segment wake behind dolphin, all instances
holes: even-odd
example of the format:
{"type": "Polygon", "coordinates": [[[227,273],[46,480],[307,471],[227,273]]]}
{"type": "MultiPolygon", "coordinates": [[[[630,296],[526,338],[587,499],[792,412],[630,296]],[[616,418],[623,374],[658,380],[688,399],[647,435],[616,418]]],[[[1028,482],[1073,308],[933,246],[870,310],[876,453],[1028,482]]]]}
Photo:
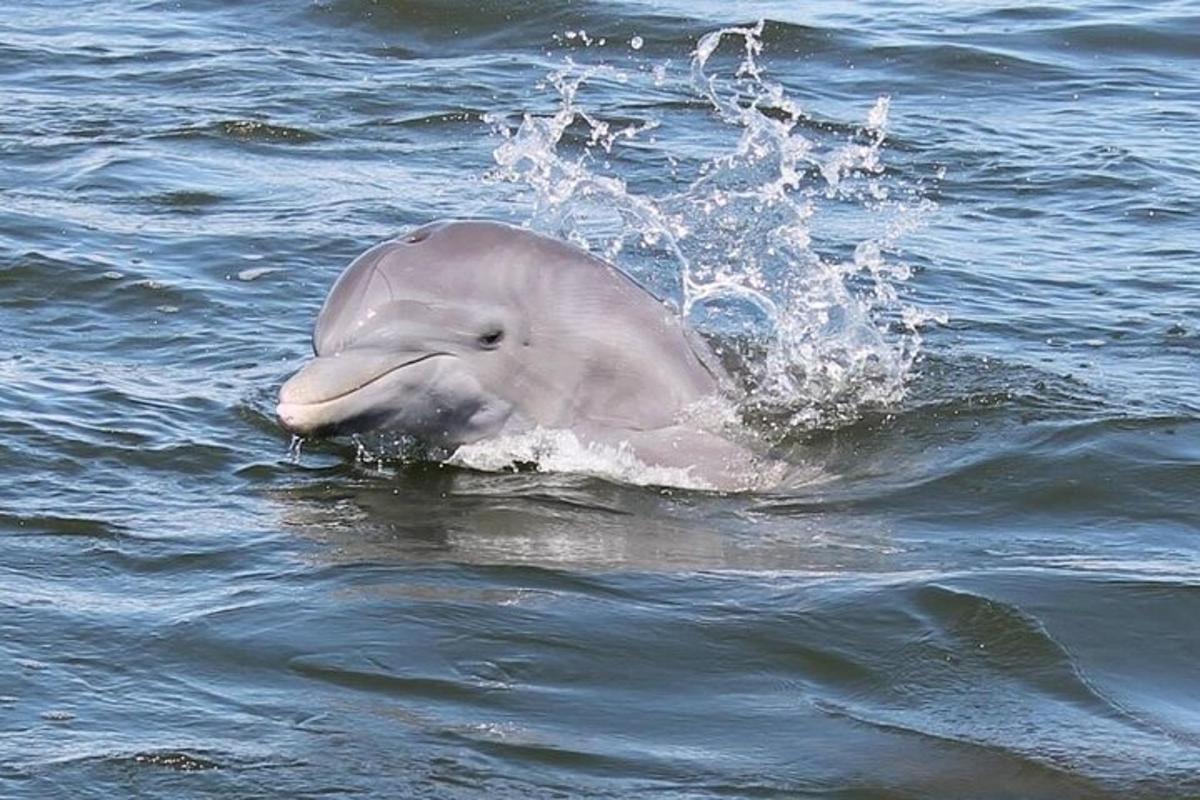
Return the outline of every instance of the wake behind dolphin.
{"type": "Polygon", "coordinates": [[[353,261],[336,282],[318,316],[313,337],[315,357],[281,387],[277,415],[284,428],[299,436],[327,436],[377,431],[403,435],[459,454],[490,441],[548,431],[566,431],[585,447],[610,449],[647,467],[680,471],[691,485],[717,489],[743,489],[761,483],[761,463],[747,448],[697,423],[695,409],[721,401],[730,382],[709,347],[666,306],[617,268],[574,246],[506,224],[484,221],[441,221],[372,248],[353,261]]]}

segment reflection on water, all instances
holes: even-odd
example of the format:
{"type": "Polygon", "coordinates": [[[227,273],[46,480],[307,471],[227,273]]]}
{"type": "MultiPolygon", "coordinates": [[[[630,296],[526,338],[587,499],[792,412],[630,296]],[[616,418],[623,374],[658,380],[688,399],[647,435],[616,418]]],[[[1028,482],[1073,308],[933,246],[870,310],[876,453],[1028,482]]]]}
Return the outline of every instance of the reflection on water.
{"type": "Polygon", "coordinates": [[[839,533],[827,515],[810,511],[786,517],[761,515],[747,499],[668,489],[648,490],[577,476],[557,474],[489,474],[432,465],[379,476],[363,476],[297,487],[272,494],[283,528],[322,544],[319,557],[355,562],[442,561],[469,564],[525,565],[557,569],[657,571],[718,570],[797,571],[815,575],[840,571],[887,571],[897,549],[879,520],[860,519],[851,535],[839,533]]]}

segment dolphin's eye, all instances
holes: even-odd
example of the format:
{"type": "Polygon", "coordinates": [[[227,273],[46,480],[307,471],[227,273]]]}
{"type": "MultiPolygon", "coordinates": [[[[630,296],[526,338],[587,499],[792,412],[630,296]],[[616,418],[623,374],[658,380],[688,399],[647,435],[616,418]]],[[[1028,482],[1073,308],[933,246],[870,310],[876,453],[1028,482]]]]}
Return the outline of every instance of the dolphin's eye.
{"type": "Polygon", "coordinates": [[[504,333],[503,329],[496,328],[487,331],[480,336],[478,341],[481,346],[487,348],[494,348],[498,346],[503,339],[504,333]]]}

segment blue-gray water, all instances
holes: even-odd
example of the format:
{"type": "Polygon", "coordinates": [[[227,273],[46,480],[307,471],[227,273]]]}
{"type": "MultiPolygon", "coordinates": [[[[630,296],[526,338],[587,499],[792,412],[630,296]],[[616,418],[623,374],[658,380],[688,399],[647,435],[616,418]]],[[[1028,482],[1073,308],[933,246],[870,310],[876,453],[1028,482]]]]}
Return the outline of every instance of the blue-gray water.
{"type": "MultiPolygon", "coordinates": [[[[594,2],[12,2],[0,17],[0,797],[57,797],[1163,797],[1200,797],[1200,8],[1194,3],[851,3],[594,2]],[[271,415],[276,387],[305,356],[314,312],[342,266],[370,244],[436,217],[469,215],[532,221],[547,190],[497,175],[498,130],[563,107],[547,76],[570,60],[625,69],[628,80],[599,75],[577,101],[596,120],[660,126],[612,154],[588,147],[590,169],[622,176],[629,196],[663,197],[683,187],[731,129],[688,81],[690,56],[705,33],[766,18],[758,62],[806,114],[798,129],[827,148],[853,139],[879,96],[891,97],[880,173],[920,216],[886,257],[914,272],[878,310],[881,327],[897,308],[928,310],[915,363],[901,366],[904,398],[872,403],[862,386],[784,437],[824,481],[764,493],[718,496],[562,473],[491,473],[426,465],[360,463],[347,443],[308,444],[297,464],[271,415]]],[[[834,196],[812,170],[813,248],[832,264],[879,218],[869,199],[834,196]]],[[[669,289],[673,264],[630,251],[630,270],[669,289]]],[[[758,215],[740,210],[724,235],[752,250],[758,215]]],[[[711,62],[732,77],[740,42],[729,40],[711,62]]],[[[585,145],[564,140],[552,154],[568,166],[585,145]]]]}

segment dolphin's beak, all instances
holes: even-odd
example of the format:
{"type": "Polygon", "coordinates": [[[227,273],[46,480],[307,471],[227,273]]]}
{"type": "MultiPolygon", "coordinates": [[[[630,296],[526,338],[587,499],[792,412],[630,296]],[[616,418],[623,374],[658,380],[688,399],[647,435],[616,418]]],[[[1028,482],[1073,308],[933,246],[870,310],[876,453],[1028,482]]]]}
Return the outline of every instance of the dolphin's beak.
{"type": "Polygon", "coordinates": [[[297,436],[318,436],[336,432],[354,421],[370,416],[375,402],[374,393],[365,389],[398,370],[442,354],[367,350],[363,351],[347,350],[333,355],[316,357],[281,386],[276,414],[282,427],[297,436]]]}

